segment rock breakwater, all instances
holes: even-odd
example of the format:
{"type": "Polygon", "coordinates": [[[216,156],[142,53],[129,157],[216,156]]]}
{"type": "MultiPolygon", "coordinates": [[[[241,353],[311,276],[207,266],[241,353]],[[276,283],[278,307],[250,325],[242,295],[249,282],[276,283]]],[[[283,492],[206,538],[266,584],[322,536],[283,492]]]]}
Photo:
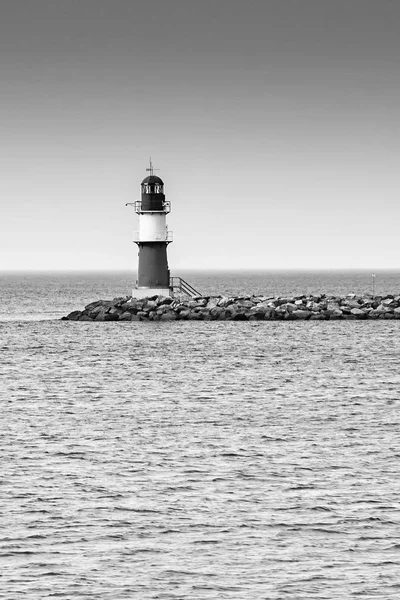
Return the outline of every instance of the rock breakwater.
{"type": "Polygon", "coordinates": [[[400,319],[400,295],[377,296],[349,294],[343,297],[320,295],[306,295],[291,297],[242,296],[238,297],[206,296],[191,298],[184,297],[176,298],[157,296],[141,299],[136,299],[128,296],[116,298],[110,301],[98,300],[89,304],[81,311],[73,311],[62,320],[95,322],[112,321],[126,321],[221,320],[248,321],[263,320],[267,321],[286,320],[337,320],[400,319]]]}

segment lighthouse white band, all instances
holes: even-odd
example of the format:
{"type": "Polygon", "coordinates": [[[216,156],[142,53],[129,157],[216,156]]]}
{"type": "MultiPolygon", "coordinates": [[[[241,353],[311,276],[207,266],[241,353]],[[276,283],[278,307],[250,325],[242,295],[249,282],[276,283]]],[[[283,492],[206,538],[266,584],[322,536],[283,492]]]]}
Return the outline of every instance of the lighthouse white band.
{"type": "Polygon", "coordinates": [[[172,232],[168,231],[166,221],[166,215],[163,213],[153,213],[149,214],[139,214],[139,231],[134,232],[134,242],[150,242],[154,241],[161,242],[168,242],[172,241],[172,232]]]}

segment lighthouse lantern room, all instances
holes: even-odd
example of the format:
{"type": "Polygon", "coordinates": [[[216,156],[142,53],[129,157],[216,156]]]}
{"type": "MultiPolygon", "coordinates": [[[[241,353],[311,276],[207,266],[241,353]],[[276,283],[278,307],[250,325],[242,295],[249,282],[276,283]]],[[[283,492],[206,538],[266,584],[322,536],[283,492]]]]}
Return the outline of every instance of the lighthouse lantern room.
{"type": "Polygon", "coordinates": [[[134,241],[138,247],[138,277],[135,286],[132,291],[132,296],[138,298],[146,297],[154,295],[161,295],[165,296],[172,295],[170,284],[170,275],[167,258],[167,248],[172,239],[172,232],[167,229],[166,216],[170,211],[170,203],[165,200],[164,183],[161,178],[155,175],[153,166],[150,159],[149,174],[141,183],[141,200],[132,203],[139,218],[139,230],[134,233],[134,241]]]}

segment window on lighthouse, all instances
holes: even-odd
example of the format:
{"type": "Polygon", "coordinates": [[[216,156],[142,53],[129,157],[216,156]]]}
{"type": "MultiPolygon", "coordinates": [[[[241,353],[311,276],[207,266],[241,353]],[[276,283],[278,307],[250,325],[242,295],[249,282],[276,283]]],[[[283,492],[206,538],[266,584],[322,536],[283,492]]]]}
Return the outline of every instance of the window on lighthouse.
{"type": "Polygon", "coordinates": [[[161,193],[163,193],[163,186],[160,184],[143,184],[142,188],[144,194],[161,193]]]}

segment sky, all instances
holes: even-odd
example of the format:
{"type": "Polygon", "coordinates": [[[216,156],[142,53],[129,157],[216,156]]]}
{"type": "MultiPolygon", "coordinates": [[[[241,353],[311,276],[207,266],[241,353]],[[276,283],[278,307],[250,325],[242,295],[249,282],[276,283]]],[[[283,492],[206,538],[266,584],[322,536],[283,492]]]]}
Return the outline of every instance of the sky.
{"type": "Polygon", "coordinates": [[[400,2],[393,0],[110,0],[2,0],[0,7],[0,270],[137,269],[137,250],[131,235],[138,228],[136,214],[124,204],[140,198],[140,187],[150,156],[165,184],[166,195],[172,206],[167,222],[175,237],[167,252],[172,275],[179,275],[179,269],[400,269],[399,235],[400,73],[400,2]]]}

